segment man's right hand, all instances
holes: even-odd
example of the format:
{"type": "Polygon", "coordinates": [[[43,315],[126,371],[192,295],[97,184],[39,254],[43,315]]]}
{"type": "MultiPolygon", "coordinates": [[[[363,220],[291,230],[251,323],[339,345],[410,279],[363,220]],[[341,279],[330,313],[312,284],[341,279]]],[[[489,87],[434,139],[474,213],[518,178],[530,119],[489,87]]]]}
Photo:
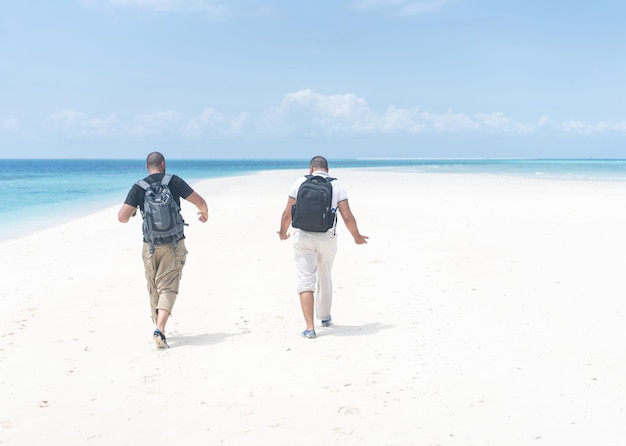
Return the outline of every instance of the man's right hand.
{"type": "Polygon", "coordinates": [[[367,244],[367,240],[370,238],[368,236],[364,236],[359,234],[357,237],[354,237],[354,240],[356,244],[367,244]]]}

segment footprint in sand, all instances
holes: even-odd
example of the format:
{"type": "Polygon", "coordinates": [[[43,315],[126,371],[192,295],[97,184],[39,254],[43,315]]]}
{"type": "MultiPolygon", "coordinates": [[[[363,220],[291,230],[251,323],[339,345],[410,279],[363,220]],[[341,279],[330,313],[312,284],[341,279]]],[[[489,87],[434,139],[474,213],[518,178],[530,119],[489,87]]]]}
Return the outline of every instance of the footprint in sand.
{"type": "Polygon", "coordinates": [[[144,382],[144,383],[148,384],[156,382],[158,378],[158,375],[146,375],[143,380],[144,382]]]}
{"type": "Polygon", "coordinates": [[[360,413],[360,410],[356,408],[345,406],[343,406],[338,409],[338,413],[342,415],[356,415],[360,413]]]}
{"type": "Polygon", "coordinates": [[[347,435],[351,435],[353,434],[353,430],[344,428],[336,427],[338,428],[334,428],[333,430],[336,434],[347,435]]]}

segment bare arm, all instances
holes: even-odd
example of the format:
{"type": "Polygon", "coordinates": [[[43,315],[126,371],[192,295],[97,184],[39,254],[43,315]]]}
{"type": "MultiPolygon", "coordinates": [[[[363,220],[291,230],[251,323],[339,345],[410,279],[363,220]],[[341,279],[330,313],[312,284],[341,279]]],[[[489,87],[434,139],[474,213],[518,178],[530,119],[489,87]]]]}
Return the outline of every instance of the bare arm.
{"type": "Polygon", "coordinates": [[[118,212],[118,220],[123,223],[127,223],[130,219],[132,217],[136,215],[137,209],[137,208],[132,206],[125,203],[124,203],[118,212]]]}
{"type": "Polygon", "coordinates": [[[296,202],[295,198],[289,197],[286,205],[281,217],[281,222],[280,229],[278,233],[281,240],[287,240],[291,235],[287,232],[291,224],[292,219],[291,215],[291,211],[292,207],[296,202]]]}
{"type": "Polygon", "coordinates": [[[194,191],[185,199],[194,205],[198,208],[198,216],[199,214],[198,220],[202,222],[206,222],[208,218],[208,207],[206,202],[198,193],[194,191]]]}
{"type": "Polygon", "coordinates": [[[345,200],[338,203],[338,208],[344,222],[353,237],[356,244],[363,244],[367,243],[368,236],[361,235],[358,228],[356,220],[352,212],[348,203],[348,200],[345,200]]]}

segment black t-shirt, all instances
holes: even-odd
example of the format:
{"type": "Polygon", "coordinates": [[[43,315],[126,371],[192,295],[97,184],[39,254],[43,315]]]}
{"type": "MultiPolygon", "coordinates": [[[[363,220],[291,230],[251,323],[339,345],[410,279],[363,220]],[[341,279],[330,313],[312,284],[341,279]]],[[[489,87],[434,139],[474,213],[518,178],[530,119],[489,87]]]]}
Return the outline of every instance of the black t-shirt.
{"type": "MultiPolygon", "coordinates": [[[[186,199],[194,190],[181,178],[175,175],[173,175],[169,184],[170,190],[174,199],[180,207],[180,198],[186,199]]],[[[143,210],[144,204],[145,191],[138,185],[134,183],[128,194],[124,203],[134,207],[139,206],[141,210],[143,210]]],[[[160,182],[166,173],[155,173],[143,179],[149,183],[160,182]]]]}

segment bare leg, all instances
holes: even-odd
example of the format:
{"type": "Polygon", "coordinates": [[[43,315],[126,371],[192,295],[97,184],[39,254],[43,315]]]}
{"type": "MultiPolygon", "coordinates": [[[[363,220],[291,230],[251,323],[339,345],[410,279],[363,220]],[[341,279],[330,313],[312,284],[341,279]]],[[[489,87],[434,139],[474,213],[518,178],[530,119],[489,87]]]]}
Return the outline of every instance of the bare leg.
{"type": "Polygon", "coordinates": [[[157,312],[156,329],[160,330],[164,335],[165,333],[165,326],[169,318],[170,314],[168,311],[162,309],[158,309],[157,312]]]}
{"type": "Polygon", "coordinates": [[[300,299],[303,315],[305,319],[306,325],[306,330],[314,330],[314,293],[311,291],[305,291],[300,293],[300,299]]]}

